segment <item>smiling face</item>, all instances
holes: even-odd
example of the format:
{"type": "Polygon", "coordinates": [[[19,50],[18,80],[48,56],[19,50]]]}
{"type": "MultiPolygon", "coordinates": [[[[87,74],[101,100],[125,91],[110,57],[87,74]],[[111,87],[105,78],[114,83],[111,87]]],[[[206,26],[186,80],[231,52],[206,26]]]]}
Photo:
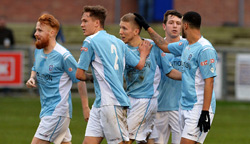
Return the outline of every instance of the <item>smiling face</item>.
{"type": "Polygon", "coordinates": [[[39,22],[37,22],[36,26],[36,30],[35,34],[34,34],[36,38],[36,43],[35,41],[36,48],[40,49],[45,48],[49,45],[49,39],[51,36],[50,37],[50,33],[52,29],[52,28],[45,24],[43,24],[39,22]]]}
{"type": "Polygon", "coordinates": [[[171,38],[175,38],[179,36],[181,31],[181,18],[178,17],[174,15],[168,15],[168,19],[166,23],[167,24],[163,24],[163,28],[165,31],[165,35],[171,37],[171,38]]]}
{"type": "Polygon", "coordinates": [[[84,12],[81,19],[81,25],[80,25],[83,31],[83,33],[86,37],[87,36],[94,34],[96,32],[97,20],[95,18],[91,17],[90,16],[90,12],[84,12]]]}

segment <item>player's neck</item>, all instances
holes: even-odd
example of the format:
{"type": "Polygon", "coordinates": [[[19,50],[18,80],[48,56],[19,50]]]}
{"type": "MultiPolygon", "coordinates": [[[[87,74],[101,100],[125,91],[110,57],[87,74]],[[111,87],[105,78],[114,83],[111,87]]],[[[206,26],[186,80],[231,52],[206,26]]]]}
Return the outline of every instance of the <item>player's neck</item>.
{"type": "Polygon", "coordinates": [[[175,37],[173,38],[167,35],[166,34],[165,41],[168,41],[166,42],[171,43],[180,41],[180,36],[175,37]]]}
{"type": "Polygon", "coordinates": [[[127,44],[133,47],[138,47],[142,41],[141,37],[139,35],[137,36],[136,36],[127,44]]]}
{"type": "Polygon", "coordinates": [[[56,40],[52,40],[50,41],[48,46],[44,48],[44,53],[47,54],[48,54],[52,51],[53,51],[54,48],[56,44],[56,40]]]}
{"type": "Polygon", "coordinates": [[[191,31],[187,37],[187,39],[189,43],[189,45],[196,43],[201,37],[201,34],[199,30],[193,30],[192,33],[191,31]]]}

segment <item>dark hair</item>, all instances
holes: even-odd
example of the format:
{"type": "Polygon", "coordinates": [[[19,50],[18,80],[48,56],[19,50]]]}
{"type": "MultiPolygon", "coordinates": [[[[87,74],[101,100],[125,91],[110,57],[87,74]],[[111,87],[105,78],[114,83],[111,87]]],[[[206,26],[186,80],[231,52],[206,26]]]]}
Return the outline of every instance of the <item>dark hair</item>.
{"type": "Polygon", "coordinates": [[[60,25],[58,20],[52,15],[48,14],[44,14],[42,15],[38,18],[38,22],[43,23],[41,24],[45,24],[51,27],[56,30],[57,34],[58,33],[60,25]]]}
{"type": "Polygon", "coordinates": [[[163,22],[165,25],[168,20],[168,16],[171,15],[179,17],[177,18],[182,18],[182,14],[175,10],[169,10],[165,12],[163,22]]]}
{"type": "Polygon", "coordinates": [[[200,29],[201,23],[201,18],[200,14],[199,14],[196,12],[191,11],[186,13],[185,13],[183,17],[183,22],[188,22],[191,27],[194,28],[200,29]]]}
{"type": "Polygon", "coordinates": [[[89,12],[90,13],[90,17],[93,17],[99,20],[100,20],[100,24],[102,28],[104,28],[104,24],[107,14],[107,10],[102,6],[98,5],[96,6],[84,6],[82,14],[86,12],[89,12]]]}

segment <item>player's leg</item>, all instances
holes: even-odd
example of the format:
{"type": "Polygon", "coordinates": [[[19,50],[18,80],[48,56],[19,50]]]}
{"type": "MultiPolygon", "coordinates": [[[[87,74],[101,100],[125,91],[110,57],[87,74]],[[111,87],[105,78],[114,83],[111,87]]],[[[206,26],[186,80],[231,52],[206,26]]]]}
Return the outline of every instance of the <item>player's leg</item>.
{"type": "MultiPolygon", "coordinates": [[[[39,124],[38,128],[32,141],[32,144],[35,144],[40,142],[44,143],[45,141],[49,142],[60,143],[62,142],[64,137],[65,137],[66,132],[69,126],[70,120],[71,119],[67,117],[57,116],[44,116],[41,120],[39,124]]],[[[69,141],[71,141],[71,137],[70,136],[69,141]]]]}
{"type": "MultiPolygon", "coordinates": [[[[203,143],[208,132],[204,133],[205,132],[201,132],[199,127],[197,127],[201,112],[202,108],[202,105],[194,105],[193,109],[191,110],[181,110],[184,118],[185,120],[185,124],[182,133],[181,144],[188,144],[203,143]]],[[[210,117],[211,123],[212,123],[214,115],[213,113],[210,113],[210,117]]]]}
{"type": "Polygon", "coordinates": [[[161,112],[157,112],[156,116],[155,125],[157,129],[158,136],[155,140],[155,144],[166,144],[168,142],[170,134],[169,117],[168,111],[163,111],[161,112]]]}
{"type": "Polygon", "coordinates": [[[103,133],[103,129],[101,125],[101,119],[100,121],[101,117],[100,115],[101,109],[99,108],[97,108],[93,106],[91,109],[90,114],[89,121],[88,119],[87,127],[85,133],[85,137],[83,141],[83,144],[100,144],[103,139],[104,135],[103,133]]]}
{"type": "Polygon", "coordinates": [[[175,144],[179,144],[181,139],[181,132],[179,118],[179,111],[168,111],[169,117],[169,124],[171,129],[172,137],[172,142],[170,143],[175,144]]]}
{"type": "Polygon", "coordinates": [[[33,138],[31,144],[50,144],[50,142],[48,141],[42,140],[38,138],[34,137],[33,138]]]}
{"type": "Polygon", "coordinates": [[[129,109],[128,116],[128,124],[129,134],[129,138],[133,140],[136,140],[137,143],[147,143],[148,138],[149,139],[153,139],[151,141],[155,139],[157,135],[156,136],[152,136],[152,134],[155,122],[154,123],[156,113],[157,111],[157,98],[147,99],[139,99],[131,98],[130,96],[131,109],[129,109]]]}
{"type": "Polygon", "coordinates": [[[127,142],[129,141],[127,123],[127,108],[126,108],[119,106],[102,106],[101,109],[101,126],[102,124],[104,134],[108,144],[115,144],[120,143],[122,144],[127,142]]]}

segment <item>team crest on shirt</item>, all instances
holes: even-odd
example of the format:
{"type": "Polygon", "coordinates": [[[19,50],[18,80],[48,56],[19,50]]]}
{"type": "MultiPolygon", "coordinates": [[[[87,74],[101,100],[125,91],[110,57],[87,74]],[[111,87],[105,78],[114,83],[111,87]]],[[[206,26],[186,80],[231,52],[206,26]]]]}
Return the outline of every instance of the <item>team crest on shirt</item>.
{"type": "Polygon", "coordinates": [[[53,65],[49,65],[49,71],[52,71],[53,69],[53,65]]]}
{"type": "Polygon", "coordinates": [[[161,54],[162,57],[166,56],[166,55],[163,51],[161,54]]]}
{"type": "Polygon", "coordinates": [[[180,47],[182,44],[182,42],[180,42],[179,45],[180,47]]]}
{"type": "Polygon", "coordinates": [[[188,57],[188,61],[189,60],[192,58],[192,54],[191,53],[188,57]]]}
{"type": "Polygon", "coordinates": [[[86,47],[81,47],[81,49],[79,50],[87,52],[88,50],[88,48],[86,47]]]}

